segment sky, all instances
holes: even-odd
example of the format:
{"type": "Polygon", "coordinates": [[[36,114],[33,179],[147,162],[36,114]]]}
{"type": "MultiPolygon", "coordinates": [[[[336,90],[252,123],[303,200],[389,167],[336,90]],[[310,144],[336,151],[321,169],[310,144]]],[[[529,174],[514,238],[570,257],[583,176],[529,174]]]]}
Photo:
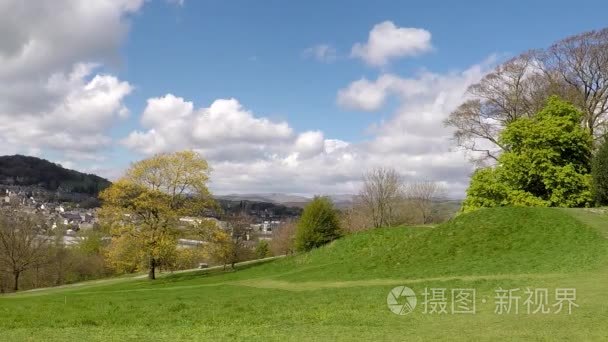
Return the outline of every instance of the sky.
{"type": "Polygon", "coordinates": [[[441,123],[466,97],[466,89],[504,60],[532,48],[543,48],[566,36],[604,27],[608,1],[538,1],[347,1],[117,0],[0,0],[0,154],[25,154],[45,158],[69,168],[117,179],[131,163],[158,153],[194,149],[208,160],[213,170],[209,187],[216,194],[242,193],[345,194],[358,192],[365,171],[378,167],[393,167],[408,181],[429,180],[443,183],[450,197],[463,198],[473,167],[468,156],[450,141],[452,130],[441,123]]]}

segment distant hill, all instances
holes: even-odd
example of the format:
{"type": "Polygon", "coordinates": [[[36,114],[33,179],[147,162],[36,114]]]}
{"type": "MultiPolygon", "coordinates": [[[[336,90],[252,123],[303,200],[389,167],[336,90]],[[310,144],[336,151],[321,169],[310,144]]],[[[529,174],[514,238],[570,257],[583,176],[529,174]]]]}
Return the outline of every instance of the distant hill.
{"type": "Polygon", "coordinates": [[[310,198],[302,196],[285,194],[281,193],[251,193],[247,194],[237,194],[219,195],[215,198],[236,201],[245,201],[266,202],[279,204],[290,203],[307,203],[310,199],[310,198]]]}
{"type": "Polygon", "coordinates": [[[302,208],[298,206],[292,206],[270,202],[266,200],[247,200],[233,199],[215,198],[225,214],[236,214],[243,211],[247,212],[249,214],[259,218],[264,218],[272,220],[277,219],[295,218],[300,216],[302,212],[302,208]]]}
{"type": "Polygon", "coordinates": [[[0,156],[0,185],[35,186],[39,186],[51,191],[62,190],[68,192],[96,195],[111,184],[110,180],[91,174],[87,174],[64,168],[62,166],[40,158],[20,155],[13,155],[11,156],[0,156]]]}
{"type": "MultiPolygon", "coordinates": [[[[265,202],[284,205],[290,207],[303,207],[312,200],[312,197],[280,193],[253,193],[251,194],[234,194],[214,196],[219,199],[234,201],[242,201],[265,202]]],[[[339,194],[335,195],[326,195],[331,198],[335,205],[339,208],[345,208],[351,205],[353,200],[354,195],[346,194],[339,194]]]]}

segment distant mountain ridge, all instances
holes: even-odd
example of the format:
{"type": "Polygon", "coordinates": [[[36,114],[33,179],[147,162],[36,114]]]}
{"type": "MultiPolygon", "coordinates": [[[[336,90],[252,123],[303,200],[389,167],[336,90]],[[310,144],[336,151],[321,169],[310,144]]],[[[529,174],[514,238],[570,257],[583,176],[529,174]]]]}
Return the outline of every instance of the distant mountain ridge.
{"type": "MultiPolygon", "coordinates": [[[[281,193],[248,193],[244,194],[238,194],[218,195],[214,198],[235,201],[244,201],[267,202],[289,206],[293,206],[302,207],[312,200],[312,196],[309,197],[300,195],[296,195],[281,193]]],[[[351,204],[355,195],[347,194],[337,194],[335,195],[328,195],[337,206],[340,207],[351,204]]]]}
{"type": "Polygon", "coordinates": [[[65,168],[58,164],[53,163],[47,160],[35,157],[20,155],[12,155],[10,156],[0,156],[0,185],[29,186],[39,186],[50,191],[61,190],[67,192],[80,193],[92,195],[96,195],[111,184],[109,180],[93,174],[88,174],[65,168]]]}

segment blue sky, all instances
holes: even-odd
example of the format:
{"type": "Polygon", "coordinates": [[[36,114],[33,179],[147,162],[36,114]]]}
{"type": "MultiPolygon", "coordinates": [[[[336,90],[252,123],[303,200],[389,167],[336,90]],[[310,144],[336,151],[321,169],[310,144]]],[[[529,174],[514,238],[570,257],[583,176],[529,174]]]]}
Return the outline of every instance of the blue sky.
{"type": "Polygon", "coordinates": [[[378,166],[396,167],[407,179],[429,179],[444,182],[453,196],[462,196],[472,168],[466,157],[450,148],[449,133],[440,123],[465,95],[464,90],[502,60],[531,48],[541,48],[569,35],[604,27],[608,3],[601,1],[574,2],[570,1],[238,1],[92,0],[86,4],[65,0],[24,4],[15,0],[0,4],[0,36],[0,60],[6,69],[0,73],[0,130],[0,153],[36,154],[75,168],[117,178],[129,162],[155,153],[187,148],[201,152],[214,166],[211,188],[217,192],[356,193],[363,171],[378,166]],[[412,34],[384,49],[373,44],[370,36],[376,27],[379,35],[406,31],[412,34]],[[353,53],[356,43],[367,48],[367,55],[353,53]]]}

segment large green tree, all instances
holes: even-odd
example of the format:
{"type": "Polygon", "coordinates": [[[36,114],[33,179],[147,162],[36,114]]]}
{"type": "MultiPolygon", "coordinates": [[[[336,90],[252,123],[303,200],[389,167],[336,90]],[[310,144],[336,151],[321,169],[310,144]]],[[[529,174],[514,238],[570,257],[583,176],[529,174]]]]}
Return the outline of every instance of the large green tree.
{"type": "Polygon", "coordinates": [[[531,118],[520,118],[510,123],[500,135],[500,143],[507,148],[499,157],[496,166],[477,170],[472,177],[463,209],[469,211],[482,207],[505,206],[510,205],[576,207],[590,205],[592,201],[591,180],[591,161],[592,135],[579,124],[583,114],[576,107],[554,96],[550,98],[544,108],[531,118]]]}
{"type": "Polygon", "coordinates": [[[337,211],[329,198],[325,197],[315,197],[305,208],[298,223],[295,240],[295,246],[298,251],[308,251],[314,248],[319,247],[340,237],[341,233],[337,211]]]}

